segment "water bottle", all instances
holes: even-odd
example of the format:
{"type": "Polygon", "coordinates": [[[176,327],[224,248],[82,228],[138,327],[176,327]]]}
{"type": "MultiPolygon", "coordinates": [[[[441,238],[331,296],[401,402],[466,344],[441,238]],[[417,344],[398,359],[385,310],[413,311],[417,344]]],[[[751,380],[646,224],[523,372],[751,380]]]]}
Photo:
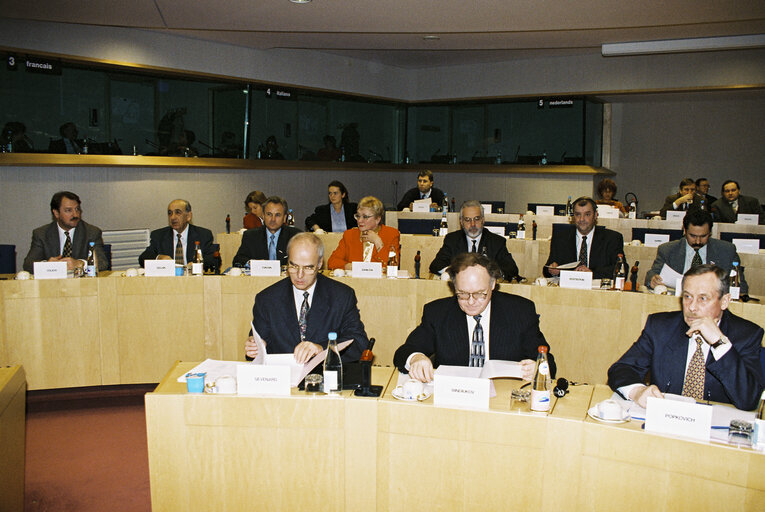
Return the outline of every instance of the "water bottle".
{"type": "Polygon", "coordinates": [[[337,345],[337,332],[329,332],[327,350],[323,368],[324,378],[324,393],[338,393],[342,391],[343,373],[342,363],[337,345]]]}
{"type": "Polygon", "coordinates": [[[729,291],[731,300],[739,300],[740,294],[740,285],[739,266],[739,262],[733,261],[733,267],[730,272],[730,286],[729,291]]]}
{"type": "Polygon", "coordinates": [[[89,248],[86,263],[86,277],[97,277],[98,272],[97,267],[97,260],[94,247],[94,242],[90,241],[89,244],[89,248]]]}
{"type": "Polygon", "coordinates": [[[538,348],[538,354],[534,376],[532,382],[531,399],[531,403],[530,407],[532,411],[549,412],[551,404],[550,375],[550,370],[547,358],[548,347],[541,345],[538,348]]]}

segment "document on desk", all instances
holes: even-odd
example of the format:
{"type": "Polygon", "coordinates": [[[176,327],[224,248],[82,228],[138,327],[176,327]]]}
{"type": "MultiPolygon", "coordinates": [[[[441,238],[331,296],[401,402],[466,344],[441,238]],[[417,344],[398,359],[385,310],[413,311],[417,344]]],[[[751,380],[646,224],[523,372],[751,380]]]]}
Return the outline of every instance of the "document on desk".
{"type": "Polygon", "coordinates": [[[674,270],[665,263],[662,268],[659,275],[667,287],[674,288],[679,279],[682,279],[682,275],[674,270]]]}
{"type": "MultiPolygon", "coordinates": [[[[579,261],[576,261],[568,263],[564,264],[561,264],[556,267],[553,267],[559,270],[569,270],[576,269],[579,265],[579,261]]],[[[551,268],[548,264],[547,268],[551,268]]]]}

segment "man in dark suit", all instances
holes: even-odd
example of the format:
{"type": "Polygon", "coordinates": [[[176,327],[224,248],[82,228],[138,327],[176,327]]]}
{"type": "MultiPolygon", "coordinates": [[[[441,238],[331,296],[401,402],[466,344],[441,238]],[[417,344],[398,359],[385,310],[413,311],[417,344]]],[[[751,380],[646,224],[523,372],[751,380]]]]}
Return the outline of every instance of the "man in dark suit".
{"type": "Polygon", "coordinates": [[[547,277],[559,275],[558,265],[579,261],[576,271],[591,271],[594,278],[612,278],[614,269],[620,253],[624,253],[623,236],[619,233],[596,225],[598,215],[596,203],[590,197],[580,197],[574,201],[573,210],[573,222],[576,229],[569,229],[554,234],[551,240],[549,257],[543,269],[543,274],[547,277]]]}
{"type": "Polygon", "coordinates": [[[427,198],[431,198],[431,208],[438,209],[442,207],[444,196],[444,192],[434,187],[433,188],[434,179],[432,171],[428,170],[423,170],[418,173],[417,187],[411,189],[406,192],[397,206],[397,210],[401,211],[405,208],[411,208],[414,201],[427,198]]]}
{"type": "MultiPolygon", "coordinates": [[[[731,242],[711,238],[711,233],[713,222],[711,214],[706,211],[698,210],[689,213],[683,218],[684,238],[662,244],[658,247],[656,257],[650,270],[646,273],[645,282],[646,286],[653,288],[661,284],[674,288],[677,283],[664,283],[660,275],[665,264],[679,274],[683,274],[694,266],[706,263],[713,263],[729,272],[733,266],[733,261],[741,263],[735,247],[731,242]]],[[[748,285],[745,279],[743,268],[739,265],[739,279],[742,294],[748,294],[748,285]]]]}
{"type": "MultiPolygon", "coordinates": [[[[661,209],[660,214],[662,218],[666,218],[667,211],[691,211],[701,209],[701,201],[702,197],[696,193],[696,185],[694,180],[687,178],[681,181],[679,185],[679,192],[666,197],[664,204],[661,209]]],[[[707,209],[710,206],[706,205],[707,209]]]]}
{"type": "Polygon", "coordinates": [[[234,266],[245,266],[251,259],[262,260],[280,260],[282,266],[287,264],[287,244],[291,237],[301,232],[296,228],[285,225],[286,215],[288,211],[287,201],[279,197],[273,196],[268,198],[263,205],[264,213],[264,225],[257,228],[248,230],[243,234],[241,244],[233,260],[234,266]]]}
{"type": "Polygon", "coordinates": [[[740,195],[740,188],[738,182],[733,180],[726,180],[721,187],[723,197],[719,199],[712,204],[712,212],[715,218],[718,222],[735,223],[737,219],[737,214],[755,214],[759,215],[759,224],[765,223],[765,214],[758,199],[753,197],[740,195]]]}
{"type": "Polygon", "coordinates": [[[750,410],[756,407],[765,382],[760,363],[760,354],[763,332],[762,328],[727,311],[730,300],[727,271],[714,265],[701,265],[688,270],[683,279],[682,312],[657,313],[648,316],[645,327],[638,340],[608,371],[608,382],[613,390],[645,407],[648,397],[663,397],[662,393],[680,394],[693,397],[698,401],[707,400],[730,403],[739,409],[750,410]],[[644,383],[650,373],[649,384],[644,383]]]}
{"type": "Polygon", "coordinates": [[[23,264],[24,271],[33,272],[34,262],[43,261],[66,261],[68,270],[85,267],[90,242],[94,242],[94,246],[98,270],[107,270],[108,262],[103,249],[102,233],[100,229],[81,220],[82,211],[80,198],[74,193],[67,191],[61,191],[53,195],[49,206],[55,222],[33,229],[31,246],[23,264]]]}
{"type": "Polygon", "coordinates": [[[696,193],[704,198],[705,204],[704,203],[705,209],[709,210],[711,206],[717,199],[716,197],[711,195],[708,193],[710,186],[708,179],[703,177],[701,178],[697,178],[695,182],[696,188],[696,193]]]}
{"type": "MultiPolygon", "coordinates": [[[[355,340],[342,352],[343,361],[357,361],[369,344],[359,313],[356,296],[351,287],[319,274],[323,261],[323,244],[317,236],[311,233],[300,233],[292,237],[288,245],[288,278],[273,284],[256,295],[253,310],[253,326],[266,345],[268,353],[294,353],[296,361],[302,364],[327,347],[328,332],[336,332],[338,343],[350,339],[355,340]]],[[[245,344],[245,354],[249,359],[258,356],[257,347],[251,335],[245,344]]]]}
{"type": "Polygon", "coordinates": [[[78,154],[83,152],[83,142],[78,140],[77,139],[78,132],[75,123],[71,122],[67,122],[61,126],[59,130],[62,138],[60,139],[50,141],[48,151],[50,153],[55,153],[78,154]]]}
{"type": "MultiPolygon", "coordinates": [[[[396,350],[393,363],[400,371],[409,373],[410,377],[427,383],[433,379],[434,368],[442,364],[462,366],[482,366],[487,359],[518,361],[522,364],[523,379],[532,379],[539,345],[549,347],[539,328],[539,320],[533,303],[527,299],[493,290],[501,273],[496,263],[479,253],[462,253],[455,258],[448,270],[455,293],[453,297],[438,299],[425,305],[421,322],[409,335],[405,343],[396,350]]],[[[552,354],[547,354],[552,377],[555,373],[555,363],[552,354]]]]}
{"type": "Polygon", "coordinates": [[[182,199],[176,199],[168,205],[167,213],[169,226],[152,231],[150,235],[150,244],[139,257],[139,265],[143,266],[146,259],[173,259],[176,263],[185,265],[195,260],[196,243],[198,241],[203,254],[204,268],[210,268],[214,262],[214,251],[212,245],[213,237],[212,232],[208,229],[192,225],[192,210],[189,202],[182,199]]]}
{"type": "Polygon", "coordinates": [[[460,220],[461,230],[446,235],[443,244],[430,265],[430,272],[434,274],[441,274],[450,264],[452,260],[456,255],[467,252],[477,252],[487,256],[498,264],[505,279],[509,281],[518,274],[518,268],[512,256],[507,250],[505,238],[484,228],[484,216],[483,209],[479,201],[471,200],[463,203],[460,210],[460,220]]]}

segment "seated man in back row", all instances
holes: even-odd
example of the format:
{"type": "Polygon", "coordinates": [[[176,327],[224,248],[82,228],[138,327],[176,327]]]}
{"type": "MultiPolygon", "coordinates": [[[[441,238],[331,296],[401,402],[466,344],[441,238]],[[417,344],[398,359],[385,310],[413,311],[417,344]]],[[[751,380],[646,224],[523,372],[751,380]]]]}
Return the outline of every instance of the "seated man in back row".
{"type": "Polygon", "coordinates": [[[648,397],[663,397],[663,393],[681,394],[692,397],[698,401],[707,400],[730,403],[739,409],[750,410],[756,407],[765,382],[760,362],[760,354],[763,332],[762,328],[729,312],[729,279],[726,271],[714,265],[706,264],[693,267],[683,277],[682,311],[650,314],[639,338],[632,346],[608,371],[608,383],[613,390],[644,408],[648,397]]]}
{"type": "Polygon", "coordinates": [[[467,252],[480,253],[487,256],[498,264],[505,279],[509,281],[518,274],[518,268],[512,256],[507,249],[505,238],[490,231],[484,227],[484,216],[483,209],[479,201],[469,200],[462,204],[460,212],[460,220],[461,230],[450,233],[445,236],[442,246],[429,267],[432,274],[442,274],[456,255],[467,252]]]}
{"type": "Polygon", "coordinates": [[[139,257],[139,265],[143,268],[145,260],[150,259],[166,260],[173,259],[176,265],[185,265],[195,260],[196,242],[199,242],[203,256],[204,268],[210,268],[214,262],[214,251],[212,245],[213,237],[212,232],[208,229],[191,224],[193,215],[190,203],[182,198],[171,201],[167,208],[168,226],[152,231],[150,235],[150,244],[139,257]]]}
{"type": "Polygon", "coordinates": [[[726,180],[723,184],[721,190],[723,197],[715,201],[711,206],[712,213],[718,222],[731,223],[735,223],[738,218],[738,214],[754,214],[758,215],[758,223],[761,224],[765,223],[765,214],[758,199],[754,197],[741,195],[738,182],[734,180],[726,180]]]}
{"type": "Polygon", "coordinates": [[[576,229],[561,231],[553,234],[550,245],[550,253],[543,269],[544,277],[556,276],[560,275],[559,265],[575,262],[579,263],[575,271],[592,271],[594,279],[612,278],[619,254],[624,252],[622,234],[596,225],[598,216],[596,203],[590,197],[580,197],[574,201],[572,221],[576,229]]]}
{"type": "MultiPolygon", "coordinates": [[[[523,379],[530,380],[533,376],[539,346],[549,346],[539,328],[539,319],[533,302],[528,299],[494,290],[501,275],[497,264],[482,254],[473,252],[458,254],[447,270],[451,278],[450,284],[454,291],[454,296],[435,300],[424,306],[421,323],[409,335],[405,343],[397,349],[394,355],[394,364],[401,371],[422,382],[433,381],[434,368],[442,364],[460,366],[483,367],[486,360],[495,359],[521,362],[523,379]]],[[[552,354],[548,354],[551,377],[555,375],[556,366],[552,354]]]]}
{"type": "Polygon", "coordinates": [[[246,230],[242,236],[240,247],[233,259],[233,266],[244,266],[251,260],[279,260],[281,265],[287,265],[287,246],[290,239],[301,231],[296,228],[286,225],[287,214],[289,210],[286,200],[276,196],[270,196],[263,204],[264,225],[253,229],[246,230]]]}

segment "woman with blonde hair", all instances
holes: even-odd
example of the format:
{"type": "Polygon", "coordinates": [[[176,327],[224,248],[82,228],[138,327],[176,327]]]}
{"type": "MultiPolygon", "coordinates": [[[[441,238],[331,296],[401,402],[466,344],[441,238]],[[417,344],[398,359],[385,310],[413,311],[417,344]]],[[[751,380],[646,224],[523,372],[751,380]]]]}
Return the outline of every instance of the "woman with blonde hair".
{"type": "Polygon", "coordinates": [[[355,218],[359,227],[352,228],[345,231],[337,247],[330,257],[327,264],[329,269],[341,269],[350,270],[353,262],[376,262],[387,263],[389,253],[392,248],[395,252],[398,261],[400,257],[400,232],[396,229],[382,224],[382,218],[384,211],[382,201],[372,196],[366,196],[359,201],[355,218]]]}

